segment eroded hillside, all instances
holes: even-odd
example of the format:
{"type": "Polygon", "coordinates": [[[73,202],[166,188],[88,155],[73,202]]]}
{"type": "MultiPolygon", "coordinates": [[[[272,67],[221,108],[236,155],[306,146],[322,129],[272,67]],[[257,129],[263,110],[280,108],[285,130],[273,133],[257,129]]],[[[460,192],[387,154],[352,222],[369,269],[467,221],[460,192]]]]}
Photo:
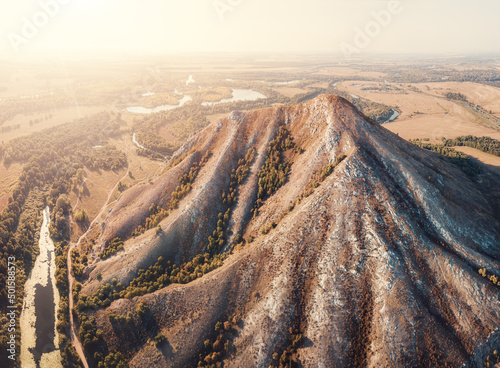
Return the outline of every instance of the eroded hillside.
{"type": "Polygon", "coordinates": [[[498,287],[477,272],[482,268],[494,275],[500,266],[500,237],[492,206],[464,173],[435,154],[414,146],[362,116],[350,103],[336,96],[324,95],[294,106],[263,109],[245,113],[233,112],[229,118],[212,124],[188,141],[175,155],[158,179],[126,190],[108,216],[93,244],[95,256],[119,237],[124,241],[115,254],[97,258],[87,269],[77,308],[103,335],[99,348],[88,344],[87,352],[92,364],[94,353],[120,352],[131,367],[180,367],[199,366],[250,367],[289,366],[290,362],[306,367],[410,367],[461,366],[500,323],[498,287]]]}

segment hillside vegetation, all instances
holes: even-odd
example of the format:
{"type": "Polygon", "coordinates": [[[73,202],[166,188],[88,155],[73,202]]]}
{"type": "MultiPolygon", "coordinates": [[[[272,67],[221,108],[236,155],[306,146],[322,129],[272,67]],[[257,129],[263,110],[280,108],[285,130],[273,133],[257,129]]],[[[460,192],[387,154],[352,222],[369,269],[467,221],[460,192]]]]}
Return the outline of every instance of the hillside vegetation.
{"type": "Polygon", "coordinates": [[[126,189],[108,216],[94,249],[109,249],[110,253],[84,267],[82,283],[74,295],[88,357],[92,363],[112,361],[132,367],[171,367],[222,366],[227,367],[344,366],[424,367],[459,366],[474,355],[476,347],[495,331],[500,322],[496,285],[478,274],[477,269],[495,270],[500,267],[499,232],[491,202],[485,199],[480,181],[474,182],[446,158],[410,144],[360,114],[353,105],[339,97],[324,95],[294,106],[270,108],[243,113],[234,111],[228,118],[208,126],[176,151],[160,176],[149,184],[126,189]],[[138,234],[128,229],[142,225],[138,234]],[[460,311],[460,321],[454,317],[460,311]]]}
{"type": "MultiPolygon", "coordinates": [[[[25,275],[29,274],[38,253],[37,245],[41,220],[41,211],[46,205],[50,206],[52,215],[51,234],[56,243],[57,266],[58,266],[57,282],[61,295],[67,294],[65,276],[65,249],[69,234],[68,216],[71,210],[68,194],[82,185],[83,168],[110,170],[118,170],[127,166],[126,156],[114,146],[106,145],[106,140],[120,133],[120,124],[105,112],[35,134],[10,141],[4,148],[3,157],[3,164],[8,165],[14,161],[24,163],[23,170],[7,206],[0,215],[0,250],[4,256],[0,264],[0,315],[5,317],[7,302],[6,287],[7,259],[12,256],[16,259],[17,269],[25,275]]],[[[66,332],[64,326],[59,328],[62,335],[62,355],[66,362],[76,361],[72,349],[67,345],[66,332]]],[[[16,279],[16,301],[22,305],[25,276],[16,279]]],[[[7,338],[7,329],[2,329],[0,338],[4,343],[7,338]]],[[[67,309],[60,314],[63,321],[69,312],[67,309]]],[[[1,351],[0,358],[6,360],[5,351],[1,351]]]]}

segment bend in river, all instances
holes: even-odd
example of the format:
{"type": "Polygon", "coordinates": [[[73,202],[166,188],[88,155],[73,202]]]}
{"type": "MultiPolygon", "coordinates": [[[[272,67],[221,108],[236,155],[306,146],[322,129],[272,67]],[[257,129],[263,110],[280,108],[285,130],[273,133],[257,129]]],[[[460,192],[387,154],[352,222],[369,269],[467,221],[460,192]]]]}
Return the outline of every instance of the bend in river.
{"type": "Polygon", "coordinates": [[[389,118],[388,122],[390,122],[394,120],[399,116],[399,112],[397,110],[393,109],[392,108],[393,112],[393,115],[389,118]]]}
{"type": "Polygon", "coordinates": [[[132,136],[132,141],[138,148],[143,149],[147,149],[139,143],[136,139],[136,133],[134,132],[132,136]]]}
{"type": "Polygon", "coordinates": [[[180,100],[178,105],[162,105],[152,108],[148,108],[140,106],[127,107],[127,111],[132,113],[145,114],[149,114],[158,112],[163,111],[172,110],[176,108],[178,108],[182,106],[187,102],[192,100],[192,98],[188,95],[186,95],[180,100]]]}

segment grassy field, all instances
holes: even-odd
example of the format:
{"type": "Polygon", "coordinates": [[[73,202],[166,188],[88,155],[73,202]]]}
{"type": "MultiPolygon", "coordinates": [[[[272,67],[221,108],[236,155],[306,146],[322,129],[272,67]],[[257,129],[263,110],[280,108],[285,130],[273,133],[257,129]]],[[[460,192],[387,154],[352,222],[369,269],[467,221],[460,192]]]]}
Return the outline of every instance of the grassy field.
{"type": "Polygon", "coordinates": [[[18,163],[13,163],[7,167],[2,163],[0,166],[0,210],[1,212],[8,202],[8,198],[11,193],[13,188],[17,182],[18,178],[22,171],[22,165],[18,163]]]}
{"type": "MultiPolygon", "coordinates": [[[[440,143],[443,137],[449,139],[464,135],[485,136],[500,140],[500,124],[496,125],[495,118],[499,116],[500,106],[500,88],[482,84],[467,82],[413,83],[409,84],[380,82],[371,80],[361,81],[342,81],[335,86],[340,90],[357,96],[366,99],[398,108],[402,112],[395,121],[384,124],[385,127],[405,139],[409,140],[426,138],[431,143],[440,143]],[[445,94],[450,92],[460,93],[466,97],[469,103],[446,99],[445,94]],[[478,105],[489,113],[483,114],[473,109],[470,104],[478,105]]],[[[463,152],[494,168],[500,169],[500,158],[479,151],[468,147],[460,147],[456,149],[463,152]]]]}
{"type": "Polygon", "coordinates": [[[424,115],[405,120],[401,119],[383,125],[388,129],[408,140],[420,138],[430,138],[432,143],[439,143],[443,137],[449,139],[464,135],[487,136],[496,139],[500,139],[500,133],[492,130],[485,127],[479,126],[459,116],[447,115],[437,114],[439,115],[424,115]]]}
{"type": "MultiPolygon", "coordinates": [[[[74,210],[83,209],[87,211],[90,220],[94,219],[101,209],[113,187],[120,181],[126,187],[130,187],[142,181],[148,180],[157,174],[162,164],[161,162],[153,161],[146,157],[136,155],[136,146],[132,143],[130,135],[124,134],[120,139],[110,140],[110,144],[120,147],[126,154],[129,165],[128,170],[123,169],[115,172],[107,171],[85,170],[85,188],[81,192],[79,199],[77,193],[73,192],[70,199],[74,210]]],[[[73,238],[77,240],[84,230],[77,226],[73,230],[73,238]]],[[[112,194],[110,201],[111,205],[119,198],[120,192],[116,189],[112,194]]],[[[104,220],[107,213],[104,213],[100,221],[104,220]]]]}
{"type": "Polygon", "coordinates": [[[0,141],[8,142],[8,141],[19,137],[24,136],[49,128],[63,124],[82,117],[88,115],[96,114],[102,111],[119,111],[110,106],[74,106],[50,111],[45,111],[39,114],[29,114],[31,115],[19,114],[4,124],[5,125],[16,126],[18,123],[20,127],[9,132],[3,133],[0,132],[0,141]],[[37,119],[41,121],[36,124],[30,125],[30,121],[34,121],[37,119]]]}
{"type": "Polygon", "coordinates": [[[480,106],[489,111],[491,110],[500,120],[500,89],[492,86],[468,82],[445,82],[441,83],[435,83],[415,84],[416,87],[424,92],[438,96],[442,96],[444,93],[449,92],[462,93],[470,101],[480,106]]]}
{"type": "MultiPolygon", "coordinates": [[[[338,89],[366,99],[399,108],[401,112],[400,116],[393,122],[383,125],[406,139],[427,138],[434,140],[439,140],[443,137],[452,138],[463,135],[489,136],[496,139],[500,138],[500,132],[478,124],[476,115],[457,101],[451,101],[444,98],[444,93],[449,92],[447,88],[448,83],[434,84],[432,89],[429,84],[407,84],[375,83],[371,81],[348,81],[337,84],[338,89]],[[392,88],[381,88],[388,85],[392,88]]],[[[495,100],[485,96],[500,94],[500,89],[494,87],[469,83],[463,83],[465,92],[471,94],[470,101],[487,108],[494,107],[491,103],[483,106],[482,102],[495,100]],[[474,99],[471,91],[475,91],[475,96],[483,96],[482,101],[478,98],[474,99]]],[[[462,91],[454,83],[456,92],[462,91]]]]}
{"type": "MultiPolygon", "coordinates": [[[[397,119],[383,126],[407,139],[427,138],[434,143],[439,143],[442,138],[452,138],[463,135],[487,136],[500,140],[500,123],[497,130],[495,118],[500,120],[500,89],[484,83],[447,81],[447,75],[462,72],[467,76],[481,70],[500,69],[500,63],[492,61],[481,64],[453,59],[446,61],[398,61],[398,73],[394,73],[394,61],[388,60],[357,61],[335,60],[327,57],[305,58],[298,56],[280,56],[235,58],[228,56],[215,58],[195,59],[187,57],[167,58],[152,65],[150,59],[129,64],[121,62],[61,65],[57,70],[49,65],[35,67],[0,64],[0,98],[13,98],[51,91],[71,91],[87,101],[86,106],[62,108],[44,111],[38,114],[19,114],[5,122],[4,126],[20,126],[8,132],[0,134],[0,141],[7,142],[15,138],[60,125],[80,117],[103,111],[122,112],[122,118],[128,124],[127,133],[112,143],[127,154],[132,177],[126,177],[122,184],[129,187],[157,172],[160,163],[136,154],[136,148],[130,140],[132,126],[138,126],[147,116],[123,112],[124,107],[142,105],[153,107],[161,103],[171,104],[183,94],[189,94],[197,101],[217,101],[230,95],[233,88],[253,89],[270,97],[259,104],[222,105],[204,109],[193,102],[178,119],[170,119],[170,123],[157,126],[155,132],[161,139],[179,146],[183,143],[177,130],[190,125],[191,116],[204,117],[211,123],[229,115],[232,109],[247,110],[264,106],[277,106],[309,98],[318,93],[335,93],[335,88],[349,96],[389,106],[401,112],[397,119]],[[484,118],[467,103],[448,99],[444,96],[450,92],[463,94],[471,104],[478,105],[488,113],[488,119],[484,118]],[[196,82],[186,84],[190,74],[196,82]]],[[[87,172],[89,196],[95,199],[95,204],[83,197],[78,206],[88,206],[89,216],[96,212],[106,193],[124,173],[109,173],[87,172]]],[[[0,210],[6,204],[12,186],[21,171],[21,164],[15,164],[8,168],[0,168],[0,210]]],[[[473,156],[490,165],[498,164],[497,160],[473,152],[473,156]]],[[[71,201],[76,204],[76,195],[71,201]]]]}
{"type": "Polygon", "coordinates": [[[230,114],[228,113],[222,113],[220,114],[208,115],[207,118],[211,123],[218,121],[223,118],[227,117],[230,114]]]}
{"type": "Polygon", "coordinates": [[[332,77],[345,78],[352,78],[353,76],[362,78],[377,79],[383,78],[387,75],[385,73],[370,71],[364,71],[350,67],[346,66],[339,66],[337,67],[333,67],[325,68],[318,70],[316,74],[325,75],[332,77]]]}
{"type": "Polygon", "coordinates": [[[293,97],[296,95],[308,92],[308,90],[300,88],[292,87],[283,87],[281,88],[275,88],[274,90],[279,93],[287,97],[293,97]]]}
{"type": "Polygon", "coordinates": [[[464,146],[459,146],[455,147],[452,147],[456,150],[464,153],[470,156],[475,158],[485,164],[490,166],[493,170],[500,174],[500,157],[486,153],[470,147],[464,146]]]}

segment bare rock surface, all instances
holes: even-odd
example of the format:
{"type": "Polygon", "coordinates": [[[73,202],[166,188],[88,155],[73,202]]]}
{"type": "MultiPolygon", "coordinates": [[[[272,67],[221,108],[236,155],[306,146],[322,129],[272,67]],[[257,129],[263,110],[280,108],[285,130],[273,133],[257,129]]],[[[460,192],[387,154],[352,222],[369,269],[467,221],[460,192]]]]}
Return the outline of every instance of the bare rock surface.
{"type": "Polygon", "coordinates": [[[103,234],[104,241],[126,234],[145,218],[150,203],[166,203],[179,179],[209,149],[213,155],[199,173],[191,191],[161,224],[163,234],[155,235],[155,228],[125,242],[125,251],[97,263],[83,289],[87,295],[114,277],[127,285],[140,268],[147,268],[161,255],[179,264],[206,250],[208,237],[216,227],[218,213],[224,209],[221,196],[229,184],[231,172],[252,146],[257,153],[247,178],[240,186],[238,200],[233,209],[228,231],[256,239],[229,255],[223,266],[185,285],[174,284],[145,296],[113,301],[110,307],[94,312],[109,349],[120,351],[129,358],[131,367],[195,367],[204,341],[212,336],[215,323],[234,313],[241,319],[232,341],[235,351],[224,358],[224,367],[270,367],[273,354],[286,348],[291,328],[299,328],[305,339],[297,351],[297,362],[303,367],[424,367],[472,365],[474,351],[489,338],[498,339],[496,331],[500,323],[500,306],[498,287],[480,275],[477,270],[485,267],[491,274],[500,269],[500,239],[498,226],[491,203],[485,199],[479,184],[471,181],[456,167],[443,160],[437,154],[417,148],[361,115],[352,105],[339,97],[324,95],[294,106],[270,108],[244,113],[236,112],[224,120],[210,125],[184,146],[175,156],[192,151],[181,164],[166,172],[152,183],[128,190],[108,217],[103,234]],[[258,171],[266,159],[268,143],[274,138],[280,125],[284,125],[304,152],[296,156],[286,183],[267,199],[255,217],[250,213],[257,198],[258,171]],[[315,191],[283,217],[281,215],[300,194],[314,174],[343,153],[347,156],[315,191]],[[111,326],[107,316],[111,311],[123,315],[134,311],[140,301],[148,305],[151,314],[145,321],[136,320],[135,328],[111,326]],[[166,335],[168,343],[159,348],[152,342],[152,332],[166,335]],[[261,234],[260,228],[271,221],[278,223],[268,234],[261,234]]]}

